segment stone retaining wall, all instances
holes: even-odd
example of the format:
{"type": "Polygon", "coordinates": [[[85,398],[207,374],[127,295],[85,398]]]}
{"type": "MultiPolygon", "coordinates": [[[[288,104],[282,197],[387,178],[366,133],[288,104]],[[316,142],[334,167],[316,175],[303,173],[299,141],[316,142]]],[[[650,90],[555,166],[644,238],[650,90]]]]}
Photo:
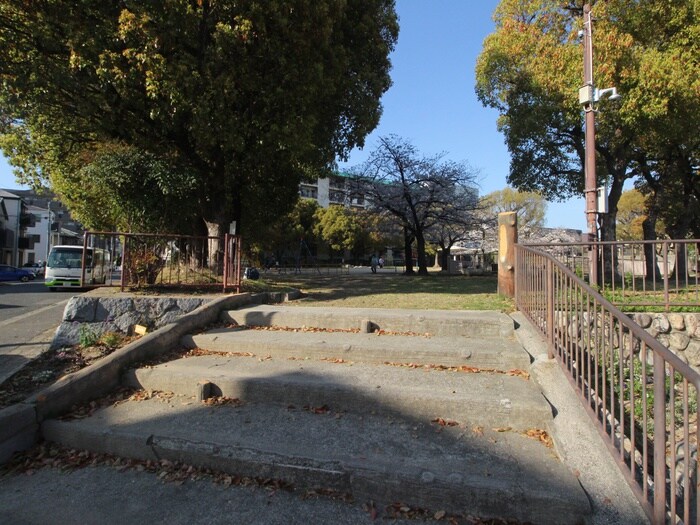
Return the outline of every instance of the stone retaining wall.
{"type": "MultiPolygon", "coordinates": [[[[80,295],[72,298],[65,308],[62,321],[56,332],[51,347],[53,349],[74,345],[80,342],[81,331],[89,330],[91,334],[98,336],[108,332],[114,332],[132,335],[135,324],[147,326],[149,332],[173,322],[180,317],[213,300],[215,297],[92,297],[88,295],[80,295]]],[[[300,292],[283,293],[278,292],[264,294],[267,302],[281,302],[300,297],[300,292]]]]}
{"type": "Polygon", "coordinates": [[[670,349],[684,361],[689,364],[695,369],[700,371],[700,313],[636,313],[627,315],[643,328],[658,341],[666,347],[670,349]]]}

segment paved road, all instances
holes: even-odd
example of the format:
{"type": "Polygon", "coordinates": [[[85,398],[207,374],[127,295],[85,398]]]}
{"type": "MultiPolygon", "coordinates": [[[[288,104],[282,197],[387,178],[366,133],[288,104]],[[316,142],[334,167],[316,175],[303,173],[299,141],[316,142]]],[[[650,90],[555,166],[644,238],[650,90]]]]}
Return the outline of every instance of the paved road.
{"type": "Polygon", "coordinates": [[[48,349],[54,333],[61,320],[62,314],[68,299],[76,294],[77,290],[58,291],[52,294],[45,286],[42,278],[28,283],[13,282],[9,283],[0,283],[0,383],[17,371],[28,361],[48,349]]]}

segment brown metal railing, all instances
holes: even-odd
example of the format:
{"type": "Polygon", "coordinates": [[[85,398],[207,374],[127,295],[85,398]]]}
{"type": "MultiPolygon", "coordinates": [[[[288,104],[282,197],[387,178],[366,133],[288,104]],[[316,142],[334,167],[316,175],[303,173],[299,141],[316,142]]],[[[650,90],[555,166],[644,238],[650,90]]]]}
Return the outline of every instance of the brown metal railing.
{"type": "Polygon", "coordinates": [[[700,375],[576,275],[565,263],[533,246],[516,245],[516,305],[548,341],[550,355],[559,361],[616,461],[645,510],[655,524],[695,524],[700,514],[697,492],[698,474],[697,455],[700,375]]]}
{"type": "Polygon", "coordinates": [[[84,254],[88,247],[108,255],[101,258],[101,264],[110,266],[99,273],[105,276],[104,282],[85,282],[85,269],[87,265],[83,261],[83,274],[81,284],[120,286],[121,289],[154,287],[163,288],[185,287],[192,288],[220,288],[224,291],[233,290],[240,291],[241,279],[241,237],[233,234],[222,237],[112,232],[88,231],[84,239],[84,254]]]}
{"type": "Polygon", "coordinates": [[[696,306],[700,304],[700,239],[683,240],[629,241],[547,244],[525,244],[548,253],[590,284],[595,282],[599,291],[613,304],[627,308],[645,306],[667,311],[675,307],[696,306]],[[598,261],[598,279],[593,279],[590,273],[592,256],[598,261]]]}

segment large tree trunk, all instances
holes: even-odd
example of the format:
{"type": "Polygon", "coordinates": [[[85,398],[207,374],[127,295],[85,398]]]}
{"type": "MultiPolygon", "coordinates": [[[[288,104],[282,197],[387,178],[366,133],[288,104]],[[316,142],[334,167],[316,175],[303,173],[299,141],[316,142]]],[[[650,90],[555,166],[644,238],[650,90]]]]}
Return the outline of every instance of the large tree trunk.
{"type": "MultiPolygon", "coordinates": [[[[616,241],[616,225],[617,207],[620,199],[625,178],[624,173],[618,176],[613,178],[608,198],[608,213],[599,215],[600,237],[600,241],[616,241]]],[[[615,281],[620,282],[622,279],[619,266],[623,264],[622,253],[617,253],[614,246],[602,246],[599,250],[598,256],[599,260],[598,277],[599,284],[609,284],[615,281]]]]}
{"type": "MultiPolygon", "coordinates": [[[[653,243],[644,243],[645,279],[658,282],[661,282],[661,274],[658,267],[655,246],[653,243]]],[[[642,223],[643,237],[644,241],[653,241],[657,240],[656,229],[657,214],[656,209],[652,206],[647,211],[647,215],[642,223]]]]}
{"type": "Polygon", "coordinates": [[[405,262],[405,274],[410,275],[414,274],[413,262],[412,257],[412,245],[414,237],[408,229],[409,228],[404,227],[404,240],[405,262]]]}
{"type": "Polygon", "coordinates": [[[223,223],[223,220],[211,221],[204,220],[209,238],[206,244],[206,250],[207,266],[210,270],[214,271],[219,275],[223,274],[224,246],[224,236],[228,231],[228,224],[223,223]]]}
{"type": "Polygon", "coordinates": [[[422,232],[420,232],[416,235],[417,253],[418,275],[428,275],[427,260],[425,248],[426,244],[425,239],[422,232]]]}

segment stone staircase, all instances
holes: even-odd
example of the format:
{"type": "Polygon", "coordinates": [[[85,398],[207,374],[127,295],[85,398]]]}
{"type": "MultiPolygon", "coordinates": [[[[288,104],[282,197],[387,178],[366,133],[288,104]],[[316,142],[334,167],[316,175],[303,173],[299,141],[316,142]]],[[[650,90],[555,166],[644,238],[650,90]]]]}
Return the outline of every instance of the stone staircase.
{"type": "Polygon", "coordinates": [[[86,419],[48,420],[41,425],[44,438],[71,447],[141,459],[178,461],[235,475],[281,480],[297,489],[325,489],[353,495],[354,500],[390,504],[395,502],[436,512],[547,524],[582,523],[590,512],[589,502],[575,477],[558,458],[554,448],[543,443],[552,426],[552,409],[528,375],[529,355],[515,342],[512,319],[497,313],[257,306],[224,312],[221,327],[183,338],[182,345],[196,350],[192,356],[128,371],[123,378],[124,385],[166,394],[103,408],[86,419]]]}

